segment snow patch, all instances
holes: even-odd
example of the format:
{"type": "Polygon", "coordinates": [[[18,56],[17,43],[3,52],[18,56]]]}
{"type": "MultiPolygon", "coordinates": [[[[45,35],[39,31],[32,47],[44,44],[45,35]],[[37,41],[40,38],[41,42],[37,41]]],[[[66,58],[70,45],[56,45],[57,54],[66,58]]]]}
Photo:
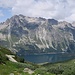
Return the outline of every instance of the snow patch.
{"type": "Polygon", "coordinates": [[[7,55],[6,53],[6,55],[9,59],[9,60],[13,62],[18,62],[12,57],[16,57],[13,55],[7,55]]]}

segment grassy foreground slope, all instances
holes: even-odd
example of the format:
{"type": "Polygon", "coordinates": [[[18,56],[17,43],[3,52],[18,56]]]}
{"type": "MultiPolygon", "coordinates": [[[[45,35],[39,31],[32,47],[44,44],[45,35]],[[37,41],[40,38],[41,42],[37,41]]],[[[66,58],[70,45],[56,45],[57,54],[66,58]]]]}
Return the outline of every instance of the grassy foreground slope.
{"type": "Polygon", "coordinates": [[[22,75],[20,74],[24,75],[28,75],[27,74],[23,72],[24,68],[26,68],[35,69],[37,66],[27,62],[25,64],[23,60],[24,59],[22,59],[18,57],[14,54],[9,51],[8,49],[1,47],[0,48],[0,75],[22,75]],[[8,55],[14,55],[15,56],[14,59],[17,60],[17,63],[9,61],[8,57],[6,57],[6,53],[8,55]]]}
{"type": "Polygon", "coordinates": [[[14,54],[9,51],[8,49],[1,47],[0,48],[0,75],[75,75],[75,59],[63,62],[51,64],[50,63],[42,65],[38,65],[28,62],[25,61],[21,58],[20,58],[14,54]],[[8,56],[7,58],[6,54],[9,55],[14,55],[15,56],[14,59],[18,62],[13,62],[9,61],[8,56]]]}
{"type": "Polygon", "coordinates": [[[46,71],[46,68],[35,64],[29,63],[31,62],[26,62],[21,58],[17,57],[15,54],[11,53],[8,49],[1,47],[0,48],[0,75],[40,75],[38,74],[43,75],[56,75],[51,73],[50,73],[46,71]],[[14,55],[15,56],[14,59],[18,62],[13,62],[9,61],[8,56],[7,58],[6,54],[9,55],[14,55]]]}
{"type": "Polygon", "coordinates": [[[75,59],[71,60],[70,60],[63,62],[51,64],[49,63],[42,66],[45,67],[47,70],[47,72],[54,73],[52,74],[59,75],[75,75],[75,59]]]}

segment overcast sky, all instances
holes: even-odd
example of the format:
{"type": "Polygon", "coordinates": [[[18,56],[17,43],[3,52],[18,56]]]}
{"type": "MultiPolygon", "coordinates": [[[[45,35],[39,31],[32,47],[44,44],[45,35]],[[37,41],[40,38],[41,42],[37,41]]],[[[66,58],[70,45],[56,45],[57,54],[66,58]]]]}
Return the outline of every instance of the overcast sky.
{"type": "Polygon", "coordinates": [[[22,14],[26,16],[35,17],[40,17],[49,18],[53,18],[57,20],[62,20],[69,21],[70,22],[75,21],[75,0],[0,0],[0,22],[4,21],[8,18],[9,18],[14,15],[18,14],[22,14]]]}

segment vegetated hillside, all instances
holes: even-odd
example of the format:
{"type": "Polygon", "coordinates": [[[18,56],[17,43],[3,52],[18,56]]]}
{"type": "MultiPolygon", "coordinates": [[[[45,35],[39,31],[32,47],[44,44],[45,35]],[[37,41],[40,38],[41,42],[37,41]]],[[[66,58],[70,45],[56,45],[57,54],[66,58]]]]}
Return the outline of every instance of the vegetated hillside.
{"type": "MultiPolygon", "coordinates": [[[[37,74],[38,75],[40,73],[42,75],[43,72],[40,72],[43,70],[39,69],[41,70],[39,71],[36,69],[43,68],[40,66],[29,62],[23,61],[23,59],[16,56],[15,54],[11,53],[12,52],[7,49],[2,47],[0,47],[0,75],[36,75],[37,74]],[[14,62],[8,60],[10,59],[6,56],[6,54],[9,55],[14,55],[15,56],[14,59],[18,62],[14,62]]],[[[53,75],[55,74],[47,73],[49,74],[45,73],[45,75],[47,74],[48,75],[53,75]]]]}
{"type": "Polygon", "coordinates": [[[22,58],[20,58],[14,54],[12,53],[11,52],[11,51],[5,48],[1,47],[0,48],[0,75],[9,75],[13,73],[15,75],[20,75],[20,72],[22,74],[25,67],[27,68],[27,67],[31,69],[33,69],[37,67],[35,66],[34,65],[30,63],[24,62],[22,58]],[[14,55],[15,56],[14,59],[18,62],[14,62],[8,60],[10,59],[6,56],[6,54],[9,55],[14,55]]]}
{"type": "Polygon", "coordinates": [[[0,75],[40,75],[38,74],[43,75],[75,75],[75,59],[63,62],[57,63],[52,63],[54,64],[48,63],[49,64],[39,65],[33,64],[29,62],[24,61],[26,62],[21,61],[23,62],[20,62],[21,59],[16,56],[18,58],[16,59],[15,57],[15,60],[19,61],[17,62],[13,62],[9,61],[9,59],[5,56],[6,54],[9,55],[15,55],[8,50],[8,49],[1,47],[0,48],[0,75]]]}
{"type": "Polygon", "coordinates": [[[24,62],[23,58],[18,57],[17,55],[13,53],[9,50],[5,48],[0,46],[0,64],[7,63],[5,62],[9,61],[9,57],[8,59],[7,55],[11,55],[12,56],[13,54],[14,57],[13,58],[18,62],[24,62]]]}
{"type": "Polygon", "coordinates": [[[8,62],[8,57],[7,59],[6,54],[11,54],[9,55],[13,54],[7,49],[2,47],[0,47],[0,64],[6,63],[7,60],[8,62]]]}
{"type": "Polygon", "coordinates": [[[50,63],[42,65],[44,66],[42,67],[45,67],[47,71],[56,75],[75,75],[75,59],[71,60],[70,60],[63,62],[51,64],[50,63]]]}

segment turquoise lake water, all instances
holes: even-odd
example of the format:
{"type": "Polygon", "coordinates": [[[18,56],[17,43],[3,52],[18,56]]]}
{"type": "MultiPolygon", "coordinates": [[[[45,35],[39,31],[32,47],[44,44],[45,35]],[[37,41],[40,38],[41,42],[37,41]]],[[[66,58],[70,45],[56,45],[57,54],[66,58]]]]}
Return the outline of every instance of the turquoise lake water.
{"type": "Polygon", "coordinates": [[[45,62],[51,63],[63,61],[75,58],[75,55],[74,54],[66,53],[49,53],[45,54],[41,53],[40,54],[26,55],[24,55],[24,59],[27,61],[35,63],[47,63],[45,62]]]}

